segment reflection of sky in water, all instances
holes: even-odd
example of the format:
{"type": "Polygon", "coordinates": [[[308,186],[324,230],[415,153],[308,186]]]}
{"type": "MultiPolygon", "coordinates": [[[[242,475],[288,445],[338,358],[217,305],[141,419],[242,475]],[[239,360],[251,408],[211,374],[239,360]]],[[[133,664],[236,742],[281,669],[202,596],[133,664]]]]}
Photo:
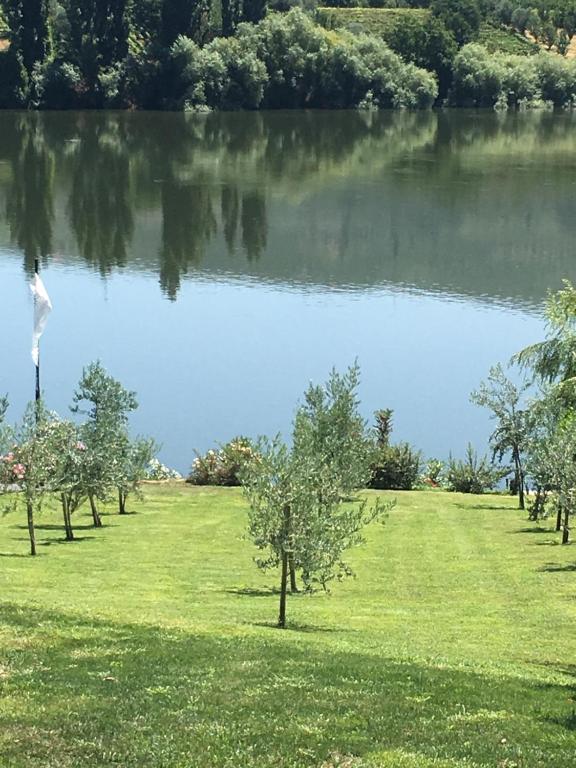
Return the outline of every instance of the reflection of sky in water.
{"type": "MultiPolygon", "coordinates": [[[[544,335],[543,320],[518,308],[456,297],[448,302],[445,296],[382,286],[366,291],[328,291],[318,288],[281,290],[275,283],[203,278],[184,281],[177,302],[167,302],[158,291],[157,278],[146,274],[116,274],[105,282],[81,269],[51,267],[43,273],[54,307],[42,344],[43,385],[48,405],[64,415],[83,365],[99,357],[110,372],[139,394],[140,408],[132,420],[134,432],[153,435],[163,446],[161,458],[183,471],[190,465],[194,447],[202,450],[237,434],[288,433],[294,408],[309,380],[324,381],[332,366],[342,369],[358,357],[362,369],[361,406],[367,420],[377,408],[394,408],[394,438],[408,440],[430,455],[462,454],[468,439],[483,450],[491,426],[485,413],[468,402],[469,393],[485,377],[490,366],[544,335]]],[[[17,260],[0,260],[0,325],[2,332],[0,363],[0,392],[9,392],[12,419],[17,418],[33,392],[33,367],[29,356],[32,303],[17,260]]]]}

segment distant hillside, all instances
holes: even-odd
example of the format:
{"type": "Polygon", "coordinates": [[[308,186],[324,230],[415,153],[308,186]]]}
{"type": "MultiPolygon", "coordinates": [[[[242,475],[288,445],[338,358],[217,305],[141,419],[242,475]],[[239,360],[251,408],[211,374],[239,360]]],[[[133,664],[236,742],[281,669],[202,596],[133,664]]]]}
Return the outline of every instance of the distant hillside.
{"type": "MultiPolygon", "coordinates": [[[[409,22],[424,25],[428,24],[432,12],[426,8],[341,8],[323,7],[318,10],[318,22],[328,29],[344,28],[354,32],[365,32],[383,37],[394,49],[393,40],[395,32],[409,22]]],[[[478,42],[492,52],[499,52],[520,55],[530,55],[538,52],[540,46],[512,28],[501,26],[488,22],[483,22],[480,28],[478,42]]]]}
{"type": "Polygon", "coordinates": [[[346,28],[352,31],[360,31],[381,36],[386,39],[400,25],[408,20],[423,23],[427,22],[431,14],[429,9],[420,8],[416,9],[410,8],[401,9],[383,8],[342,8],[322,7],[317,10],[317,19],[320,24],[329,29],[346,28]]]}
{"type": "Polygon", "coordinates": [[[508,54],[521,55],[531,55],[537,53],[540,49],[539,45],[513,29],[485,22],[481,25],[478,42],[491,52],[500,52],[508,54]]]}

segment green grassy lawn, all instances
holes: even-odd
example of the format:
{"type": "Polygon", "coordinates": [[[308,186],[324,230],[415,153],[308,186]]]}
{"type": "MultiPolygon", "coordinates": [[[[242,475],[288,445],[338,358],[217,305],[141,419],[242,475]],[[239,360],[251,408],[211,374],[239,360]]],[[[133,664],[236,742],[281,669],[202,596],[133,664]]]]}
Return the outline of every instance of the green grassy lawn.
{"type": "Polygon", "coordinates": [[[331,594],[298,595],[288,600],[289,630],[274,629],[277,612],[276,574],[262,575],[252,563],[253,546],[243,538],[247,510],[237,489],[201,489],[174,485],[149,487],[147,503],[131,505],[135,515],[105,517],[105,529],[94,531],[86,514],[77,518],[79,541],[64,543],[59,518],[46,510],[39,521],[40,556],[29,558],[24,520],[11,515],[0,519],[0,767],[25,768],[124,766],[134,768],[298,768],[342,765],[357,768],[514,768],[568,768],[576,763],[575,665],[576,653],[576,551],[560,545],[551,527],[530,525],[507,496],[470,497],[433,491],[393,493],[398,501],[385,526],[372,525],[366,545],[352,554],[358,578],[335,586],[331,594]]]}

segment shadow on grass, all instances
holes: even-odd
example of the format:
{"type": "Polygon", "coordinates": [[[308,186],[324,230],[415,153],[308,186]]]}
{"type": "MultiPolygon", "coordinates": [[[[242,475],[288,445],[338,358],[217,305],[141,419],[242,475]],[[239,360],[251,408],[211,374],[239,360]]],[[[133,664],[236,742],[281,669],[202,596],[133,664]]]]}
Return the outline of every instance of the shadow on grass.
{"type": "MultiPolygon", "coordinates": [[[[36,531],[60,531],[64,530],[63,524],[37,524],[35,523],[34,527],[36,531]]],[[[90,524],[74,524],[73,526],[74,530],[95,530],[94,526],[90,524]]],[[[28,530],[27,525],[15,525],[11,527],[19,530],[28,530]]]]}
{"type": "Polygon", "coordinates": [[[552,534],[554,531],[550,528],[546,528],[539,526],[530,527],[514,530],[516,531],[510,531],[511,534],[552,534]]]}
{"type": "Polygon", "coordinates": [[[205,768],[237,765],[246,768],[318,768],[330,752],[367,756],[378,751],[399,750],[416,756],[407,766],[423,766],[443,757],[455,766],[513,764],[521,744],[523,764],[560,768],[572,765],[576,746],[570,683],[559,684],[554,674],[545,682],[424,662],[398,661],[372,653],[345,651],[313,627],[305,637],[283,631],[222,635],[119,623],[0,603],[2,655],[5,672],[2,682],[3,707],[0,713],[0,732],[9,735],[2,742],[4,762],[10,766],[75,765],[92,768],[116,765],[120,755],[123,768],[205,768]]]}
{"type": "Polygon", "coordinates": [[[223,590],[225,593],[239,596],[256,597],[268,597],[280,595],[280,590],[274,587],[266,588],[251,588],[247,587],[245,588],[229,589],[223,590]]]}
{"type": "Polygon", "coordinates": [[[95,539],[97,537],[91,536],[75,536],[73,540],[69,540],[64,537],[62,538],[52,539],[45,541],[37,542],[37,546],[48,547],[55,545],[68,544],[72,545],[76,543],[81,543],[85,541],[90,541],[95,539]]]}
{"type": "Polygon", "coordinates": [[[538,569],[541,572],[576,572],[576,563],[566,564],[550,563],[546,563],[545,565],[538,569]]]}
{"type": "Polygon", "coordinates": [[[277,622],[267,621],[261,622],[251,622],[251,626],[259,627],[267,629],[272,629],[281,633],[291,632],[298,633],[318,633],[322,634],[329,633],[331,634],[340,632],[347,631],[347,628],[339,627],[329,627],[317,625],[298,623],[300,622],[288,622],[287,626],[283,629],[278,628],[277,622]]]}
{"type": "Polygon", "coordinates": [[[459,502],[455,502],[450,506],[453,506],[464,511],[481,510],[496,510],[510,512],[511,508],[508,506],[502,505],[488,504],[483,504],[481,503],[469,505],[467,504],[463,504],[459,502]]]}
{"type": "Polygon", "coordinates": [[[26,558],[31,556],[30,553],[24,554],[26,553],[8,553],[0,552],[0,558],[26,558]]]}

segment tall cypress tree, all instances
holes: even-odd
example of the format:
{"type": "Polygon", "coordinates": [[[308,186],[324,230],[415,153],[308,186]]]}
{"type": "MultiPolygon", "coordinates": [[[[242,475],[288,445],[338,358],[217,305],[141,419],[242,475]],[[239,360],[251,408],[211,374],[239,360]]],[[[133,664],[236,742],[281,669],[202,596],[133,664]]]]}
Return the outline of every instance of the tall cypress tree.
{"type": "Polygon", "coordinates": [[[67,0],[66,7],[70,30],[68,42],[67,58],[78,66],[83,75],[88,92],[92,94],[96,88],[97,80],[101,70],[121,61],[126,57],[128,50],[129,24],[128,13],[128,0],[67,0]]]}
{"type": "Polygon", "coordinates": [[[197,42],[202,42],[206,39],[210,23],[212,0],[163,0],[161,16],[161,41],[164,46],[170,47],[179,35],[183,35],[192,39],[197,42]]]}
{"type": "Polygon", "coordinates": [[[222,35],[227,36],[233,35],[239,23],[242,19],[243,0],[221,0],[222,34],[222,35]]]}
{"type": "Polygon", "coordinates": [[[51,42],[49,4],[49,0],[5,0],[4,7],[10,31],[11,47],[20,58],[29,78],[37,64],[42,62],[51,54],[51,42]]]}

